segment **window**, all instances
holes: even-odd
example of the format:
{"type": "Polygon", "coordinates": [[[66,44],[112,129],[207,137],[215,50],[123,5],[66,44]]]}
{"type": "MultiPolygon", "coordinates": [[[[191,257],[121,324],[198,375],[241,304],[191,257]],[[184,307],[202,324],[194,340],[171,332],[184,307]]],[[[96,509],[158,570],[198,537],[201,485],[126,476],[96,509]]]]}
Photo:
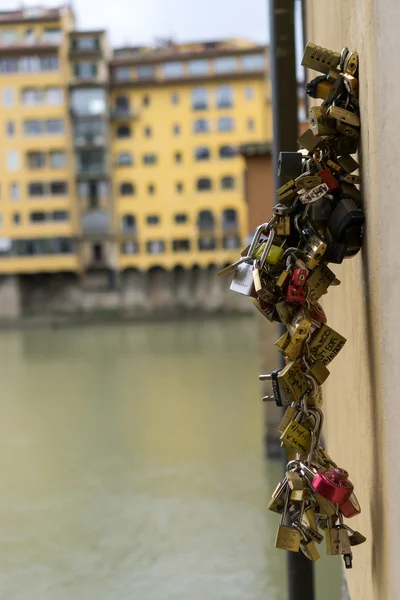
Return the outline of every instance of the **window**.
{"type": "Polygon", "coordinates": [[[209,178],[203,177],[205,178],[200,178],[197,180],[196,187],[198,191],[207,191],[212,189],[212,183],[210,178],[209,178]]]}
{"type": "Polygon", "coordinates": [[[37,182],[33,182],[28,184],[28,195],[31,197],[45,196],[45,187],[44,183],[37,182]]]}
{"type": "Polygon", "coordinates": [[[4,45],[11,45],[15,43],[17,38],[17,33],[15,29],[6,29],[8,30],[3,30],[0,35],[1,44],[4,45]]]}
{"type": "Polygon", "coordinates": [[[25,44],[29,45],[34,44],[36,40],[36,36],[34,30],[32,29],[27,29],[25,32],[24,36],[24,40],[25,44]]]}
{"type": "Polygon", "coordinates": [[[237,62],[236,57],[219,57],[221,58],[216,58],[214,62],[214,66],[215,72],[219,73],[228,72],[232,72],[236,70],[237,62]]]}
{"type": "Polygon", "coordinates": [[[163,69],[164,77],[169,78],[179,77],[182,76],[183,72],[183,64],[180,62],[166,62],[168,63],[164,63],[162,69],[163,69]]]}
{"type": "Polygon", "coordinates": [[[21,218],[20,213],[15,212],[17,213],[13,213],[13,223],[16,225],[20,224],[21,220],[21,218]]]}
{"type": "Polygon", "coordinates": [[[56,44],[60,43],[62,39],[62,32],[60,29],[52,28],[47,28],[49,29],[45,29],[42,36],[42,40],[48,42],[56,44]]]}
{"type": "Polygon", "coordinates": [[[88,37],[80,37],[76,39],[72,40],[73,48],[74,49],[90,51],[96,50],[100,48],[100,43],[98,38],[88,37]]]}
{"type": "Polygon", "coordinates": [[[153,184],[149,184],[147,190],[149,195],[154,195],[155,191],[155,186],[153,184]]]}
{"type": "Polygon", "coordinates": [[[223,132],[233,131],[234,127],[234,122],[233,118],[229,117],[223,117],[219,119],[218,120],[218,131],[223,132]]]}
{"type": "Polygon", "coordinates": [[[38,223],[45,222],[46,220],[46,213],[37,211],[38,212],[34,212],[30,213],[30,222],[33,223],[38,223]]]}
{"type": "Polygon", "coordinates": [[[151,79],[154,77],[155,73],[155,69],[154,65],[139,65],[137,71],[138,75],[138,79],[141,80],[151,79]]]}
{"type": "Polygon", "coordinates": [[[171,103],[174,105],[178,105],[179,103],[180,98],[178,92],[177,94],[176,92],[171,95],[171,103]]]}
{"type": "Polygon", "coordinates": [[[104,258],[104,249],[102,244],[100,243],[94,243],[92,246],[92,256],[93,262],[97,263],[102,261],[104,258]]]}
{"type": "Polygon", "coordinates": [[[235,156],[236,155],[236,151],[234,147],[229,145],[224,145],[219,148],[219,157],[224,159],[227,158],[231,158],[235,156]]]}
{"type": "Polygon", "coordinates": [[[215,238],[211,237],[200,237],[198,241],[198,247],[200,251],[202,251],[215,250],[216,246],[216,242],[215,238]]]}
{"type": "Polygon", "coordinates": [[[128,241],[130,242],[126,242],[121,245],[121,250],[123,254],[127,255],[131,255],[138,254],[139,252],[139,245],[138,243],[133,241],[128,241]]]}
{"type": "Polygon", "coordinates": [[[148,225],[154,225],[159,224],[160,220],[159,216],[157,215],[149,215],[146,220],[148,225]]]}
{"type": "Polygon", "coordinates": [[[10,107],[13,105],[14,97],[14,89],[10,87],[7,87],[3,89],[3,103],[4,107],[10,107]]]}
{"type": "Polygon", "coordinates": [[[27,160],[28,168],[31,169],[40,169],[45,167],[45,153],[43,152],[29,152],[31,153],[27,153],[27,160]]]}
{"type": "Polygon", "coordinates": [[[175,223],[178,224],[183,224],[187,223],[188,218],[186,213],[179,213],[175,214],[175,223]]]}
{"type": "Polygon", "coordinates": [[[74,65],[74,72],[75,76],[81,79],[91,79],[96,76],[98,72],[97,63],[89,61],[82,61],[74,65]]]}
{"type": "Polygon", "coordinates": [[[59,210],[57,211],[53,211],[51,215],[53,221],[60,222],[69,220],[69,211],[59,210]]]}
{"type": "Polygon", "coordinates": [[[86,142],[91,144],[100,145],[104,144],[105,134],[105,121],[99,118],[85,118],[75,120],[73,124],[74,126],[74,140],[77,145],[81,145],[86,142]]]}
{"type": "Polygon", "coordinates": [[[254,88],[251,86],[246,86],[245,89],[245,98],[248,100],[252,100],[254,97],[254,88]]]}
{"type": "Polygon", "coordinates": [[[55,181],[50,183],[50,191],[51,195],[63,195],[67,193],[67,183],[63,181],[55,181]]]}
{"type": "Polygon", "coordinates": [[[152,131],[151,127],[145,127],[144,132],[145,137],[151,137],[152,135],[152,131]]]}
{"type": "Polygon", "coordinates": [[[209,124],[208,120],[204,119],[198,119],[194,121],[193,128],[194,133],[198,133],[209,132],[209,124]]]}
{"type": "Polygon", "coordinates": [[[104,114],[106,109],[106,94],[105,89],[93,87],[78,89],[71,89],[71,101],[70,103],[73,114],[79,116],[87,116],[104,114]]]}
{"type": "Polygon", "coordinates": [[[125,182],[120,184],[119,193],[121,195],[127,196],[128,195],[134,195],[134,188],[133,184],[128,182],[125,182]]]}
{"type": "Polygon", "coordinates": [[[255,127],[255,123],[254,119],[250,118],[248,119],[247,120],[247,129],[251,131],[253,131],[255,127]]]}
{"type": "Polygon", "coordinates": [[[198,60],[193,60],[188,62],[188,66],[189,72],[192,75],[207,74],[209,71],[209,65],[208,60],[202,59],[198,60]]]}
{"type": "Polygon", "coordinates": [[[203,210],[199,212],[197,220],[197,225],[200,230],[207,231],[212,230],[214,227],[214,217],[211,211],[209,210],[203,210]]]}
{"type": "Polygon", "coordinates": [[[208,108],[208,92],[206,88],[197,88],[192,90],[191,96],[192,102],[192,110],[203,110],[208,108]]]}
{"type": "Polygon", "coordinates": [[[223,248],[226,249],[236,249],[240,247],[240,237],[238,236],[223,236],[223,248]]]}
{"type": "Polygon", "coordinates": [[[43,128],[42,125],[42,121],[36,120],[26,120],[23,125],[23,129],[25,137],[26,136],[36,136],[41,134],[43,128]]]}
{"type": "MultiPolygon", "coordinates": [[[[59,62],[58,57],[57,55],[46,55],[48,56],[44,56],[40,57],[40,70],[43,71],[54,71],[58,70],[59,66],[59,62]]],[[[35,68],[27,69],[28,70],[37,71],[36,67],[35,68]]],[[[36,57],[27,57],[35,60],[36,60],[36,57]]]]}
{"type": "Polygon", "coordinates": [[[129,138],[131,135],[131,129],[129,125],[121,125],[117,127],[117,138],[123,139],[124,138],[129,138]]]}
{"type": "Polygon", "coordinates": [[[231,86],[221,86],[216,89],[217,107],[220,108],[229,108],[233,106],[233,90],[231,86]]]}
{"type": "Polygon", "coordinates": [[[150,106],[150,97],[147,95],[146,94],[143,98],[143,106],[150,106]]]}
{"type": "Polygon", "coordinates": [[[143,163],[146,165],[152,165],[156,164],[157,160],[157,156],[154,154],[146,154],[144,155],[143,156],[143,163]]]}
{"type": "Polygon", "coordinates": [[[18,65],[19,67],[18,59],[16,58],[4,58],[0,60],[0,73],[14,73],[18,71],[18,65]]]}
{"type": "Polygon", "coordinates": [[[180,135],[181,131],[180,125],[178,124],[174,124],[173,127],[173,134],[176,136],[180,135]]]}
{"type": "Polygon", "coordinates": [[[114,69],[114,76],[116,80],[121,81],[126,81],[131,79],[131,70],[129,66],[121,66],[114,69]]]}
{"type": "Polygon", "coordinates": [[[136,232],[136,220],[133,214],[126,214],[122,216],[121,226],[124,233],[132,233],[136,232]]]}
{"type": "Polygon", "coordinates": [[[43,95],[41,88],[26,88],[22,90],[21,97],[22,104],[27,105],[36,105],[41,103],[43,95]]]}
{"type": "Polygon", "coordinates": [[[14,182],[10,184],[10,186],[9,190],[10,198],[13,200],[18,200],[19,198],[19,184],[15,182],[14,182]]]}
{"type": "Polygon", "coordinates": [[[209,160],[210,158],[210,151],[208,147],[204,146],[200,146],[196,148],[195,149],[195,153],[194,151],[196,161],[205,160],[209,160]]]}
{"type": "Polygon", "coordinates": [[[178,193],[182,193],[183,191],[183,183],[181,182],[177,182],[176,185],[176,192],[178,193]]]}
{"type": "Polygon", "coordinates": [[[66,153],[63,151],[52,151],[49,153],[50,161],[50,166],[53,168],[64,168],[66,165],[66,153]]]}
{"type": "Polygon", "coordinates": [[[15,133],[15,122],[11,120],[8,120],[6,124],[6,128],[7,136],[9,137],[13,137],[15,133]]]}
{"type": "Polygon", "coordinates": [[[230,176],[225,176],[221,178],[221,189],[234,189],[235,187],[235,181],[234,177],[230,176]]]}
{"type": "Polygon", "coordinates": [[[45,90],[45,93],[46,103],[50,105],[61,105],[63,102],[63,92],[62,88],[56,87],[50,87],[45,90]]]}
{"type": "Polygon", "coordinates": [[[61,119],[51,119],[46,121],[46,132],[51,135],[60,134],[64,132],[64,121],[61,119]]]}
{"type": "Polygon", "coordinates": [[[230,229],[230,230],[239,228],[238,227],[238,223],[237,212],[235,209],[225,209],[223,212],[222,219],[223,229],[230,229]]]}
{"type": "Polygon", "coordinates": [[[181,163],[182,161],[182,154],[179,152],[175,152],[174,157],[175,163],[181,163]]]}
{"type": "Polygon", "coordinates": [[[173,240],[173,251],[176,252],[185,252],[190,250],[190,241],[187,239],[180,239],[176,240],[173,240]]]}
{"type": "Polygon", "coordinates": [[[161,240],[151,240],[146,243],[147,252],[150,254],[160,254],[164,252],[165,250],[165,242],[161,240]]]}
{"type": "Polygon", "coordinates": [[[245,70],[261,70],[265,68],[265,54],[249,54],[251,55],[242,56],[242,68],[245,70]]]}
{"type": "Polygon", "coordinates": [[[130,152],[122,152],[118,154],[117,161],[118,166],[130,166],[133,164],[133,160],[132,155],[130,152]]]}
{"type": "Polygon", "coordinates": [[[115,102],[115,106],[118,111],[125,112],[123,111],[128,112],[129,110],[129,98],[126,96],[117,96],[115,102]]]}
{"type": "Polygon", "coordinates": [[[20,165],[19,164],[19,152],[14,150],[9,150],[11,151],[7,151],[7,156],[6,167],[8,172],[13,172],[18,170],[20,165]]]}

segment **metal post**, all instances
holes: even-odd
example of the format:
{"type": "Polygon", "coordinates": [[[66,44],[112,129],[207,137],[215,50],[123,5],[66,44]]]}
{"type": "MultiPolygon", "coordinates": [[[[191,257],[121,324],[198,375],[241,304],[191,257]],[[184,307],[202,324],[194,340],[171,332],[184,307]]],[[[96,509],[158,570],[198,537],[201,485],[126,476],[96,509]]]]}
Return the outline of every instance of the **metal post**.
{"type": "MultiPolygon", "coordinates": [[[[295,29],[294,6],[295,0],[269,0],[270,36],[270,67],[273,125],[273,161],[275,177],[275,190],[280,187],[280,179],[277,173],[278,160],[280,151],[295,151],[299,148],[297,144],[298,132],[298,101],[295,56],[295,29]]],[[[314,574],[313,563],[304,556],[302,552],[296,553],[288,552],[288,600],[314,600],[314,574]]]]}

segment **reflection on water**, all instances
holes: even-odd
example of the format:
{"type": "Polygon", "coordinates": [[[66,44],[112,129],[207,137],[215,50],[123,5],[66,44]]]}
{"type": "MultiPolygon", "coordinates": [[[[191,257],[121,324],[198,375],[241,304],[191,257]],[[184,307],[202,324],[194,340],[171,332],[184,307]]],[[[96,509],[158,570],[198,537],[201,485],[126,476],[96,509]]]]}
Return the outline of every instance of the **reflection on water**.
{"type": "MultiPolygon", "coordinates": [[[[263,454],[256,323],[251,319],[109,327],[33,332],[5,332],[0,335],[0,374],[2,385],[0,432],[0,536],[2,551],[0,597],[9,600],[251,600],[285,600],[285,553],[272,549],[277,525],[277,517],[266,510],[267,498],[280,476],[281,464],[265,465],[263,454]]],[[[325,586],[324,600],[337,600],[336,590],[328,597],[325,586]]],[[[336,564],[334,580],[340,579],[336,564]]]]}

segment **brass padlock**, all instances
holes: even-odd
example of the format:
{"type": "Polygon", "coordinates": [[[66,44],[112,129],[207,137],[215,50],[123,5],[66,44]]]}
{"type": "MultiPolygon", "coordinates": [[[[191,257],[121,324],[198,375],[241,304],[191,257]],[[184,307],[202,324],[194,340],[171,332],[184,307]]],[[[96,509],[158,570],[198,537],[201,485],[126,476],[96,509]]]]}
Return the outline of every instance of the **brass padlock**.
{"type": "Polygon", "coordinates": [[[287,327],[292,341],[296,343],[300,343],[304,341],[308,334],[310,330],[312,325],[312,321],[308,313],[301,307],[296,313],[292,321],[287,327]]]}
{"type": "Polygon", "coordinates": [[[337,106],[330,106],[327,111],[328,115],[333,118],[338,120],[344,124],[346,124],[357,127],[360,127],[360,119],[356,113],[350,111],[337,106]]]}
{"type": "Polygon", "coordinates": [[[300,146],[301,146],[310,152],[314,152],[323,142],[325,138],[319,138],[313,134],[313,129],[309,128],[304,132],[303,132],[297,140],[300,146]]]}
{"type": "Polygon", "coordinates": [[[331,362],[344,346],[346,339],[328,326],[328,325],[324,324],[313,334],[309,343],[309,348],[314,359],[321,361],[326,366],[331,362]]]}
{"type": "Polygon", "coordinates": [[[318,46],[313,43],[308,43],[305,48],[301,63],[304,67],[328,74],[331,69],[335,69],[338,65],[340,60],[340,54],[323,47],[318,46]]]}
{"type": "Polygon", "coordinates": [[[295,306],[290,304],[284,300],[282,300],[276,304],[276,308],[280,321],[285,325],[291,322],[291,319],[292,321],[295,310],[295,306]]]}
{"type": "Polygon", "coordinates": [[[282,391],[289,400],[298,402],[310,386],[299,364],[295,361],[291,361],[278,373],[278,378],[282,391]]]}
{"type": "Polygon", "coordinates": [[[336,120],[329,117],[327,111],[328,110],[321,106],[314,106],[309,108],[309,119],[311,127],[312,132],[314,136],[318,136],[333,135],[337,133],[337,127],[336,120]]]}
{"type": "Polygon", "coordinates": [[[296,188],[300,190],[313,188],[318,185],[322,183],[322,180],[319,176],[315,175],[316,176],[308,174],[310,173],[306,173],[296,178],[295,182],[296,188]]]}
{"type": "Polygon", "coordinates": [[[340,181],[342,181],[342,182],[354,185],[359,185],[360,183],[360,177],[361,176],[348,173],[348,174],[340,176],[340,181]]]}
{"type": "Polygon", "coordinates": [[[281,273],[276,281],[276,286],[282,289],[289,281],[291,274],[290,270],[286,269],[281,273]]]}
{"type": "Polygon", "coordinates": [[[344,155],[337,158],[337,162],[343,170],[347,173],[351,173],[358,169],[359,168],[359,164],[357,162],[352,156],[348,155],[344,155]]]}
{"type": "Polygon", "coordinates": [[[360,190],[354,185],[347,183],[342,182],[341,185],[342,193],[344,198],[349,198],[353,200],[358,206],[361,206],[362,202],[362,196],[360,190]]]}
{"type": "Polygon", "coordinates": [[[360,134],[360,133],[359,129],[350,125],[339,120],[337,120],[336,123],[337,131],[342,134],[354,139],[358,139],[360,134]]]}
{"type": "Polygon", "coordinates": [[[343,66],[343,70],[344,72],[354,76],[357,70],[359,62],[358,53],[356,52],[349,51],[344,62],[343,66]]]}
{"type": "Polygon", "coordinates": [[[281,216],[277,219],[275,227],[276,235],[279,236],[289,236],[291,231],[290,222],[290,216],[286,215],[288,216],[281,216]]]}
{"type": "Polygon", "coordinates": [[[291,421],[280,437],[280,439],[284,445],[290,446],[292,448],[302,455],[307,454],[310,448],[311,442],[311,432],[301,424],[295,421],[291,421]]]}
{"type": "Polygon", "coordinates": [[[292,205],[294,200],[296,199],[298,194],[297,189],[293,188],[278,196],[278,202],[286,206],[290,206],[292,205]]]}
{"type": "Polygon", "coordinates": [[[299,411],[295,406],[288,406],[280,423],[278,427],[278,429],[282,434],[291,421],[295,420],[296,416],[298,415],[299,411]]]}
{"type": "Polygon", "coordinates": [[[314,562],[318,560],[320,556],[316,547],[313,541],[309,541],[308,543],[301,543],[300,547],[304,555],[310,560],[314,562]]]}
{"type": "Polygon", "coordinates": [[[293,179],[290,180],[290,181],[286,183],[275,191],[278,196],[279,197],[286,193],[288,191],[294,189],[295,185],[295,183],[293,179]]]}
{"type": "Polygon", "coordinates": [[[335,278],[335,274],[324,263],[320,263],[309,276],[306,283],[307,301],[312,304],[317,303],[320,298],[327,292],[329,286],[331,285],[335,278]]]}
{"type": "Polygon", "coordinates": [[[329,376],[330,373],[326,366],[319,360],[310,363],[310,374],[314,377],[318,384],[318,385],[322,385],[326,380],[329,376]]]}
{"type": "Polygon", "coordinates": [[[305,263],[308,269],[313,270],[318,265],[322,258],[326,250],[327,245],[319,236],[315,235],[310,235],[306,241],[303,250],[306,256],[306,260],[305,263]]]}

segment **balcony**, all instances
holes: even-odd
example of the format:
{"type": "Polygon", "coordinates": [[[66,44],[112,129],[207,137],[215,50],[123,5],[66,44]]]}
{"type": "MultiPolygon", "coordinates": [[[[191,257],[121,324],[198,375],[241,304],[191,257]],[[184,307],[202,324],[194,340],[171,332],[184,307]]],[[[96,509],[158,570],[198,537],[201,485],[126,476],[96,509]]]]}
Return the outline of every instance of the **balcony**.
{"type": "Polygon", "coordinates": [[[79,134],[79,133],[74,135],[74,143],[75,147],[84,147],[88,146],[99,147],[104,147],[106,144],[105,134],[90,134],[92,133],[79,134]]]}
{"type": "Polygon", "coordinates": [[[81,227],[82,233],[89,235],[104,235],[110,233],[111,225],[111,220],[109,215],[104,211],[100,209],[92,209],[85,213],[81,218],[81,227]]]}
{"type": "Polygon", "coordinates": [[[110,109],[110,119],[113,120],[133,120],[138,118],[139,116],[139,112],[128,108],[124,108],[114,107],[110,109]]]}
{"type": "Polygon", "coordinates": [[[77,173],[79,177],[90,178],[104,178],[107,176],[107,172],[105,152],[98,150],[89,150],[85,152],[77,152],[77,173]]]}

